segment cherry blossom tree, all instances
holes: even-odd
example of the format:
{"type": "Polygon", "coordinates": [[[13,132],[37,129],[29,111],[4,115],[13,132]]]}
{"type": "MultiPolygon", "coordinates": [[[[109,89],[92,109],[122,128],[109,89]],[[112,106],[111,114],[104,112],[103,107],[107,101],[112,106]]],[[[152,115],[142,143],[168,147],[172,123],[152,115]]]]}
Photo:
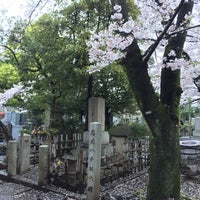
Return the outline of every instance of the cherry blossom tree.
{"type": "MultiPolygon", "coordinates": [[[[24,91],[23,86],[24,85],[19,84],[17,85],[13,85],[13,87],[9,89],[4,91],[5,92],[0,93],[0,108],[3,109],[4,104],[10,99],[14,97],[16,95],[23,92],[24,91]]],[[[5,138],[7,142],[12,139],[12,135],[10,135],[10,133],[7,128],[1,120],[0,121],[0,128],[4,134],[5,138]]],[[[4,112],[3,114],[5,114],[4,112]]]]}
{"type": "Polygon", "coordinates": [[[113,62],[118,61],[125,67],[128,78],[139,107],[152,133],[150,159],[149,179],[147,197],[148,200],[155,200],[180,199],[180,163],[179,140],[179,107],[182,92],[186,96],[186,88],[191,87],[193,92],[197,92],[193,84],[195,79],[199,77],[199,73],[197,69],[199,68],[199,36],[198,34],[200,25],[199,24],[198,11],[200,2],[197,0],[184,0],[174,1],[170,0],[166,1],[162,0],[139,0],[135,2],[140,12],[137,20],[133,20],[128,14],[128,6],[127,1],[111,1],[112,4],[116,3],[112,17],[112,21],[107,29],[97,34],[92,35],[88,44],[90,48],[89,53],[91,65],[88,72],[92,73],[99,70],[113,62]],[[156,61],[153,69],[150,63],[151,57],[156,57],[156,61]],[[159,85],[152,79],[160,77],[159,85]],[[183,78],[181,82],[181,71],[183,78]]]}
{"type": "Polygon", "coordinates": [[[7,101],[12,98],[16,95],[21,93],[25,91],[23,88],[23,85],[21,84],[17,84],[19,85],[13,85],[13,87],[9,89],[4,91],[5,92],[0,93],[0,108],[2,108],[7,101]]]}

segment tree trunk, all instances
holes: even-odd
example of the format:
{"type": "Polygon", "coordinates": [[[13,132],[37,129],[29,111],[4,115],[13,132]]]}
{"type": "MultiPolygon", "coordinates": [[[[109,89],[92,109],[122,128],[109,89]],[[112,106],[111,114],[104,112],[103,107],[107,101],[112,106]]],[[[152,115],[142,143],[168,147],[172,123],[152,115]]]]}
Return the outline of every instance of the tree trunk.
{"type": "MultiPolygon", "coordinates": [[[[161,92],[160,97],[156,94],[147,71],[148,64],[144,61],[136,40],[134,40],[132,44],[127,49],[127,53],[126,57],[123,61],[124,66],[126,67],[127,75],[138,105],[152,133],[152,138],[150,152],[150,160],[149,179],[147,195],[147,200],[167,200],[171,198],[175,200],[180,200],[180,161],[179,138],[179,108],[180,96],[182,91],[180,85],[180,70],[172,70],[169,68],[163,68],[161,76],[161,92]]],[[[168,40],[164,56],[166,59],[166,64],[182,56],[183,48],[186,36],[186,31],[178,32],[178,33],[168,40]],[[173,50],[176,54],[169,57],[169,53],[173,50]]],[[[183,3],[178,13],[177,20],[177,28],[185,21],[185,16],[190,12],[192,12],[193,2],[190,0],[187,2],[183,3]]]]}
{"type": "MultiPolygon", "coordinates": [[[[139,107],[152,133],[153,138],[151,142],[150,159],[149,182],[148,187],[148,191],[147,200],[164,200],[169,198],[173,198],[178,200],[180,196],[180,181],[179,150],[179,140],[178,142],[179,134],[179,106],[178,102],[180,98],[180,94],[176,93],[171,93],[175,95],[173,98],[176,106],[172,106],[173,110],[169,105],[162,104],[154,90],[147,72],[147,64],[144,63],[138,47],[136,41],[129,48],[126,58],[124,61],[126,68],[129,81],[134,92],[135,97],[139,107]]],[[[178,81],[176,85],[174,86],[179,86],[178,81]]],[[[176,79],[177,81],[180,79],[176,79]]]]}
{"type": "Polygon", "coordinates": [[[150,161],[151,162],[149,172],[148,194],[147,197],[148,200],[168,200],[168,198],[172,198],[175,200],[180,200],[180,164],[179,141],[179,127],[176,120],[175,122],[170,116],[170,112],[166,106],[161,113],[159,121],[157,125],[159,128],[159,132],[155,135],[159,135],[153,138],[151,142],[150,161]]]}
{"type": "MultiPolygon", "coordinates": [[[[150,159],[149,182],[148,187],[148,191],[147,200],[164,200],[169,198],[173,198],[178,200],[180,196],[180,177],[179,154],[179,144],[178,140],[179,132],[178,120],[179,118],[178,107],[175,109],[170,109],[169,106],[165,105],[160,102],[159,98],[155,92],[150,80],[147,69],[147,64],[143,62],[141,54],[136,42],[136,40],[129,48],[127,54],[124,64],[126,66],[127,74],[137,102],[144,117],[152,133],[153,138],[151,142],[150,159]]],[[[180,94],[177,96],[176,94],[176,98],[180,98],[180,94]]]]}

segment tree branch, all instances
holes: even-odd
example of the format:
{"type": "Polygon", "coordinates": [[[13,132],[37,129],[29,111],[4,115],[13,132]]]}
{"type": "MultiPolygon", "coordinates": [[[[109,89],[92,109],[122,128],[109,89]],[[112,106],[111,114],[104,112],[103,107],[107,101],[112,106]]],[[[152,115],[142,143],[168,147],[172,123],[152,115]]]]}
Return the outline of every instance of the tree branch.
{"type": "Polygon", "coordinates": [[[5,45],[0,45],[1,46],[9,50],[12,54],[16,62],[18,67],[19,67],[19,62],[14,51],[9,47],[5,45]]]}
{"type": "MultiPolygon", "coordinates": [[[[26,26],[27,27],[30,25],[32,17],[34,13],[39,6],[42,2],[44,0],[39,0],[36,5],[35,5],[33,9],[29,15],[28,18],[28,22],[26,26]]],[[[45,2],[43,7],[47,4],[48,0],[45,1],[47,2],[45,2]]]]}
{"type": "Polygon", "coordinates": [[[39,58],[37,58],[34,54],[33,58],[34,56],[35,64],[36,62],[37,66],[36,68],[38,69],[25,68],[22,69],[25,71],[29,71],[35,73],[33,72],[37,72],[41,70],[42,69],[42,65],[39,60],[39,58]]]}
{"type": "Polygon", "coordinates": [[[144,55],[144,62],[147,63],[153,53],[162,39],[163,39],[164,35],[166,34],[172,23],[182,7],[185,1],[186,0],[181,0],[180,4],[179,5],[176,9],[174,13],[170,19],[169,20],[167,24],[164,29],[155,42],[155,43],[148,48],[144,55]]]}
{"type": "Polygon", "coordinates": [[[168,35],[164,38],[168,39],[170,37],[179,33],[181,33],[195,28],[199,28],[200,27],[200,23],[199,25],[192,26],[187,28],[185,28],[179,31],[174,32],[170,34],[166,34],[168,35]]]}

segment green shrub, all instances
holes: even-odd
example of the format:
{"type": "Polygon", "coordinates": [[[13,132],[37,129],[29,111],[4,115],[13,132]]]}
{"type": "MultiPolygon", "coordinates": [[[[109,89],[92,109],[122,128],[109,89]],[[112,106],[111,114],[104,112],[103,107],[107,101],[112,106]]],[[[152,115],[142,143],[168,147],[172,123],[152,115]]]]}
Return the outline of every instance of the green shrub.
{"type": "Polygon", "coordinates": [[[135,122],[131,124],[130,127],[132,129],[133,133],[134,134],[130,136],[134,138],[139,138],[147,136],[150,136],[151,134],[150,130],[146,123],[139,123],[135,122]]]}

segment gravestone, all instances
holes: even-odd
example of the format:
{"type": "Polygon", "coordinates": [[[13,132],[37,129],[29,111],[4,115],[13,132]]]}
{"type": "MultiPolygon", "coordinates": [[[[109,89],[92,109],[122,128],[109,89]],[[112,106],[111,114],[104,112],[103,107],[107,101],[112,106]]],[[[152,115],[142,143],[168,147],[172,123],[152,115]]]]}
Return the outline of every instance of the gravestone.
{"type": "Polygon", "coordinates": [[[18,163],[18,170],[17,170],[19,174],[21,174],[26,171],[29,170],[30,166],[30,150],[31,140],[31,136],[27,134],[21,134],[19,137],[19,146],[18,163]]]}
{"type": "Polygon", "coordinates": [[[88,127],[89,127],[91,122],[98,122],[102,124],[101,126],[101,130],[104,131],[105,129],[105,99],[100,97],[92,97],[89,99],[88,116],[88,127]]]}
{"type": "Polygon", "coordinates": [[[195,128],[193,132],[193,136],[198,137],[200,137],[200,117],[196,117],[195,120],[195,128]]]}
{"type": "MultiPolygon", "coordinates": [[[[88,128],[91,122],[97,122],[101,123],[101,143],[104,144],[108,144],[109,142],[109,135],[107,131],[105,131],[105,99],[100,97],[92,97],[89,99],[88,116],[88,128]]],[[[88,144],[89,140],[89,133],[87,130],[83,135],[83,142],[84,144],[88,144]]]]}
{"type": "Polygon", "coordinates": [[[112,143],[114,144],[116,152],[120,153],[123,152],[124,146],[128,141],[128,139],[129,137],[134,135],[134,133],[131,129],[130,127],[123,125],[119,125],[115,127],[111,130],[110,134],[112,143]]]}

